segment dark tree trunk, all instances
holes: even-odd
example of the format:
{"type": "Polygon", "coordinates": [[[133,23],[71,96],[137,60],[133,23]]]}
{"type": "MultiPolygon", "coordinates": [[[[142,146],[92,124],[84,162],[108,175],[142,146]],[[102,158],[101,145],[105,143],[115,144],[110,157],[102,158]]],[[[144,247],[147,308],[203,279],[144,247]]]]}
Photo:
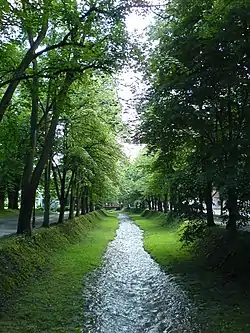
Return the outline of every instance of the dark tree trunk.
{"type": "Polygon", "coordinates": [[[204,193],[204,197],[206,206],[207,214],[207,225],[209,226],[213,226],[215,225],[214,221],[213,212],[213,208],[212,191],[212,182],[207,182],[206,187],[204,193]]]}
{"type": "MultiPolygon", "coordinates": [[[[77,200],[78,202],[78,191],[77,189],[76,198],[75,197],[75,174],[72,178],[71,188],[70,197],[70,202],[69,217],[68,219],[70,220],[74,218],[75,201],[77,200]]],[[[77,214],[76,216],[78,216],[77,214]]]]}
{"type": "Polygon", "coordinates": [[[51,165],[52,163],[50,158],[45,168],[44,179],[44,216],[43,227],[49,227],[50,221],[49,215],[50,211],[50,183],[51,179],[50,177],[51,169],[51,165]]]}
{"type": "Polygon", "coordinates": [[[68,219],[70,220],[74,218],[74,214],[75,200],[73,192],[73,189],[71,189],[70,200],[69,216],[68,219]]]}
{"type": "Polygon", "coordinates": [[[85,204],[86,202],[84,194],[81,196],[81,215],[85,215],[86,213],[86,208],[85,204]]]}
{"type": "Polygon", "coordinates": [[[17,232],[19,234],[23,233],[24,234],[31,235],[31,222],[32,210],[34,205],[35,199],[36,187],[32,184],[28,186],[23,190],[21,201],[21,206],[19,216],[17,232]]]}
{"type": "Polygon", "coordinates": [[[89,212],[89,199],[88,195],[85,196],[85,200],[86,214],[90,213],[89,212]]]}
{"type": "Polygon", "coordinates": [[[64,199],[63,198],[60,202],[60,209],[58,223],[63,223],[64,221],[64,216],[66,205],[66,200],[64,199]]]}
{"type": "Polygon", "coordinates": [[[33,208],[32,221],[32,228],[35,228],[36,220],[36,214],[35,201],[34,202],[33,208]]]}
{"type": "Polygon", "coordinates": [[[223,210],[224,206],[223,208],[224,204],[224,200],[222,196],[220,195],[219,194],[220,202],[220,213],[221,217],[223,214],[223,210]]]}
{"type": "Polygon", "coordinates": [[[229,218],[226,226],[228,230],[234,233],[236,232],[237,222],[238,207],[237,206],[237,198],[236,191],[233,189],[229,189],[228,192],[228,200],[227,204],[229,213],[229,218]]]}
{"type": "MultiPolygon", "coordinates": [[[[38,109],[38,77],[34,75],[32,82],[31,96],[32,102],[32,107],[30,119],[30,124],[29,143],[28,152],[26,157],[26,161],[23,173],[22,183],[21,206],[23,205],[30,209],[28,212],[23,212],[23,209],[20,210],[17,233],[25,233],[31,236],[31,232],[30,221],[33,207],[35,204],[35,199],[36,191],[39,181],[38,179],[37,185],[32,184],[32,178],[34,161],[34,157],[36,152],[37,136],[37,131],[38,109]],[[27,190],[32,186],[32,190],[29,194],[34,196],[30,199],[33,205],[31,206],[25,203],[27,190]],[[24,221],[23,219],[28,219],[29,216],[29,220],[24,221]]],[[[33,62],[33,73],[36,74],[37,72],[37,62],[35,59],[33,62]]],[[[33,42],[33,38],[32,34],[28,36],[31,44],[33,42]]]]}
{"type": "Polygon", "coordinates": [[[94,211],[94,205],[92,201],[92,199],[89,204],[89,211],[92,212],[94,211]]]}
{"type": "Polygon", "coordinates": [[[158,211],[162,212],[163,210],[162,201],[160,200],[158,200],[158,211]]]}
{"type": "Polygon", "coordinates": [[[0,210],[3,210],[4,208],[5,195],[5,191],[4,190],[0,190],[0,210]]]}
{"type": "Polygon", "coordinates": [[[81,204],[81,200],[79,197],[77,200],[76,211],[76,215],[77,217],[80,216],[81,204]]]}
{"type": "Polygon", "coordinates": [[[220,202],[220,215],[222,216],[223,215],[224,207],[224,201],[223,198],[220,202]]]}
{"type": "Polygon", "coordinates": [[[152,207],[150,197],[147,201],[149,211],[150,210],[152,210],[152,207]]]}
{"type": "Polygon", "coordinates": [[[44,15],[42,19],[42,27],[40,32],[39,32],[35,41],[31,40],[32,44],[29,49],[24,56],[21,62],[15,71],[13,75],[12,80],[4,93],[0,102],[0,123],[10,103],[14,93],[24,73],[29,66],[32,61],[33,61],[36,49],[37,49],[45,37],[48,27],[48,14],[44,12],[44,15]]]}
{"type": "Polygon", "coordinates": [[[20,185],[16,186],[12,189],[10,190],[9,188],[8,193],[8,207],[9,209],[13,209],[18,210],[18,201],[19,193],[19,189],[20,185]]]}
{"type": "Polygon", "coordinates": [[[74,78],[70,72],[65,78],[64,85],[58,94],[53,101],[51,107],[53,111],[52,119],[50,125],[39,160],[35,168],[30,181],[27,183],[25,183],[22,189],[21,208],[18,223],[18,233],[24,233],[31,234],[30,225],[30,218],[32,213],[32,209],[33,203],[35,199],[35,193],[41,177],[44,168],[47,162],[52,146],[55,134],[55,132],[63,102],[70,86],[74,80],[74,78]],[[27,199],[31,202],[26,202],[27,199]]]}
{"type": "Polygon", "coordinates": [[[79,183],[77,186],[76,197],[77,195],[76,206],[76,217],[80,216],[81,204],[81,199],[82,195],[81,191],[82,192],[80,188],[80,187],[79,183]]]}
{"type": "Polygon", "coordinates": [[[164,209],[165,214],[168,210],[168,196],[169,195],[165,194],[164,199],[164,204],[163,202],[164,209]]]}
{"type": "Polygon", "coordinates": [[[199,195],[199,210],[202,215],[203,213],[203,197],[201,192],[199,195]]]}
{"type": "Polygon", "coordinates": [[[152,210],[156,210],[156,207],[155,200],[156,199],[152,198],[152,210]]]}

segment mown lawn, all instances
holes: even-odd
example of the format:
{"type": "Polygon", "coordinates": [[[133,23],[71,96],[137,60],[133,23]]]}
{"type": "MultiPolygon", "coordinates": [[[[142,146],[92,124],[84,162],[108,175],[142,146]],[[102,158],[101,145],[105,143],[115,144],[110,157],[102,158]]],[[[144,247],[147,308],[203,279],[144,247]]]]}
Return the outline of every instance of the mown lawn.
{"type": "Polygon", "coordinates": [[[5,209],[4,210],[0,210],[0,218],[13,218],[18,217],[19,213],[19,210],[5,209]]]}
{"type": "Polygon", "coordinates": [[[98,222],[92,230],[88,230],[87,234],[81,242],[67,247],[67,249],[56,252],[51,261],[50,268],[47,273],[43,272],[32,284],[26,286],[21,296],[11,302],[8,308],[0,318],[0,332],[16,333],[59,332],[80,332],[80,328],[84,326],[83,317],[83,300],[82,296],[83,284],[83,280],[85,275],[100,265],[105,250],[109,241],[113,239],[118,225],[117,218],[110,216],[98,222]]]}
{"type": "MultiPolygon", "coordinates": [[[[3,209],[5,210],[0,210],[0,219],[5,219],[5,218],[7,219],[18,218],[19,214],[19,210],[9,209],[3,209]]],[[[43,211],[39,210],[36,211],[36,216],[43,216],[43,211]]],[[[1,220],[0,222],[1,224],[1,220]]]]}
{"type": "Polygon", "coordinates": [[[177,277],[179,282],[188,292],[191,298],[198,308],[199,320],[204,327],[203,333],[250,333],[250,282],[249,269],[244,268],[250,265],[249,259],[249,255],[245,256],[241,248],[242,255],[239,259],[240,246],[244,243],[250,245],[250,233],[240,233],[237,240],[237,246],[234,247],[236,253],[231,254],[230,260],[227,256],[221,256],[225,250],[217,241],[224,238],[226,231],[219,228],[215,228],[209,237],[191,247],[183,247],[179,240],[180,236],[178,232],[178,224],[169,226],[163,223],[163,220],[159,218],[147,218],[137,215],[132,215],[132,217],[139,227],[145,231],[144,242],[145,248],[160,265],[167,271],[177,277]],[[221,260],[220,256],[224,258],[228,263],[221,260]],[[241,274],[237,274],[240,270],[241,274]]]}

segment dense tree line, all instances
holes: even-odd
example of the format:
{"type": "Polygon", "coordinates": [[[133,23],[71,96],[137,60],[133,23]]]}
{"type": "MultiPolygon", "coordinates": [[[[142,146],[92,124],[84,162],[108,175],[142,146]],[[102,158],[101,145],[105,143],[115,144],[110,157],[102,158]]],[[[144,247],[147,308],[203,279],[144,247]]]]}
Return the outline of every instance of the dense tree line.
{"type": "Polygon", "coordinates": [[[224,205],[228,210],[227,228],[236,231],[237,221],[247,214],[250,191],[250,171],[249,167],[250,151],[250,141],[249,130],[250,126],[249,109],[250,98],[249,91],[250,66],[249,61],[250,45],[249,40],[250,18],[250,3],[246,1],[210,1],[177,0],[170,3],[158,13],[156,25],[151,28],[149,54],[145,55],[144,65],[144,75],[148,88],[138,108],[140,113],[141,122],[137,137],[140,142],[147,144],[148,150],[155,154],[153,181],[155,188],[164,187],[162,195],[168,198],[172,209],[181,212],[193,209],[193,203],[200,204],[201,212],[203,201],[206,206],[208,224],[213,226],[212,188],[216,188],[219,192],[224,205]]]}
{"type": "Polygon", "coordinates": [[[1,31],[0,48],[0,209],[4,208],[4,203],[7,196],[9,208],[16,209],[20,206],[20,212],[17,232],[31,234],[31,227],[30,223],[38,186],[44,188],[44,226],[48,226],[51,192],[55,193],[60,203],[60,211],[59,222],[63,222],[65,208],[70,202],[70,219],[76,209],[76,215],[86,213],[101,205],[108,193],[108,188],[116,177],[116,166],[121,154],[119,145],[116,140],[117,133],[121,132],[120,107],[117,96],[114,76],[123,66],[131,49],[125,25],[125,17],[132,7],[140,5],[135,1],[65,1],[29,0],[12,2],[4,0],[0,2],[1,31]]]}

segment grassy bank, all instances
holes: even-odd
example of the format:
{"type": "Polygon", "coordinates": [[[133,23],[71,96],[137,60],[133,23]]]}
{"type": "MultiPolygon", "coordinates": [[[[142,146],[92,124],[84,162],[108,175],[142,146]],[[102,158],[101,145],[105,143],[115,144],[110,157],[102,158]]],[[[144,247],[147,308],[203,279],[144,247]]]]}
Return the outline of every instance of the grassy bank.
{"type": "Polygon", "coordinates": [[[83,277],[101,263],[102,256],[109,241],[114,237],[118,218],[95,213],[88,216],[78,218],[73,221],[62,226],[38,231],[29,243],[22,239],[7,239],[0,246],[0,261],[5,260],[5,272],[1,271],[0,278],[4,278],[4,274],[9,276],[3,280],[6,289],[1,291],[1,297],[9,288],[9,294],[2,306],[3,310],[0,319],[0,332],[18,333],[53,332],[79,332],[83,324],[82,299],[83,277]],[[12,258],[19,255],[21,262],[18,267],[18,260],[12,258]],[[17,296],[13,297],[14,290],[19,290],[17,296]],[[9,265],[5,258],[9,258],[9,265]]]}
{"type": "Polygon", "coordinates": [[[198,307],[199,318],[204,325],[204,333],[250,333],[250,303],[249,299],[250,285],[249,262],[250,264],[250,233],[242,232],[234,239],[230,239],[226,230],[218,227],[213,229],[206,237],[189,247],[183,247],[179,240],[180,238],[178,231],[180,224],[176,221],[168,224],[163,214],[149,216],[149,218],[138,215],[131,215],[135,221],[145,232],[144,244],[146,249],[164,269],[177,277],[180,284],[188,291],[190,296],[198,307]]]}

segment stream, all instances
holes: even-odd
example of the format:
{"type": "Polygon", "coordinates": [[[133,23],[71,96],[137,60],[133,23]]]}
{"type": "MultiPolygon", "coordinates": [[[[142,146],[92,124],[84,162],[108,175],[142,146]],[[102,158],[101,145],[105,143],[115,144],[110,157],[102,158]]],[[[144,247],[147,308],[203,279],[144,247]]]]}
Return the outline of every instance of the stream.
{"type": "Polygon", "coordinates": [[[132,333],[197,333],[201,332],[199,325],[195,323],[195,308],[187,297],[187,295],[175,281],[174,277],[163,271],[160,267],[143,248],[143,231],[131,221],[127,214],[119,214],[119,226],[115,239],[109,243],[102,266],[90,274],[85,281],[84,298],[84,311],[85,317],[84,328],[80,331],[83,333],[121,333],[125,332],[132,333]]]}

